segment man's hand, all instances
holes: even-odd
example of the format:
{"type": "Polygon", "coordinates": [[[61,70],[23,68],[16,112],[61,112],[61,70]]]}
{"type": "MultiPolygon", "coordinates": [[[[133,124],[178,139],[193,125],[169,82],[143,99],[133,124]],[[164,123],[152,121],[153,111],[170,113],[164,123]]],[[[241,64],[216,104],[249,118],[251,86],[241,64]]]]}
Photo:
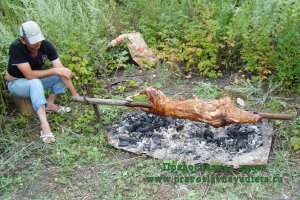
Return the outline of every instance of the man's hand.
{"type": "Polygon", "coordinates": [[[56,74],[67,78],[70,79],[72,75],[71,69],[70,71],[69,69],[62,67],[64,68],[54,68],[56,74]]]}
{"type": "Polygon", "coordinates": [[[72,72],[68,69],[64,67],[59,58],[58,58],[55,60],[51,61],[52,64],[55,70],[57,75],[59,75],[68,79],[70,79],[72,75],[72,72]]]}

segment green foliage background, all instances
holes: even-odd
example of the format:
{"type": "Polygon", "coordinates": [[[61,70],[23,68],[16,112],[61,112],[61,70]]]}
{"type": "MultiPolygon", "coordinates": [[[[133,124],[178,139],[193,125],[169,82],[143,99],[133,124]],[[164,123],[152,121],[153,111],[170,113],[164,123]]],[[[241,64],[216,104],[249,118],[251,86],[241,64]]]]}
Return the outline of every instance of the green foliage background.
{"type": "MultiPolygon", "coordinates": [[[[8,60],[8,48],[11,42],[18,37],[18,25],[27,20],[35,20],[40,24],[47,38],[55,45],[60,56],[66,66],[73,70],[75,74],[75,84],[96,83],[96,75],[110,72],[126,65],[129,53],[124,50],[118,55],[119,49],[107,50],[106,46],[109,41],[122,33],[133,31],[140,31],[149,45],[155,50],[160,60],[165,67],[175,68],[183,73],[196,72],[201,76],[215,78],[238,72],[253,80],[262,79],[267,81],[270,77],[277,82],[284,82],[281,89],[300,92],[300,44],[300,2],[296,0],[241,0],[199,0],[195,1],[185,0],[171,1],[153,0],[149,1],[139,0],[121,0],[117,1],[97,0],[78,1],[72,0],[59,1],[55,0],[1,0],[0,5],[0,71],[3,76],[8,60]]],[[[0,112],[6,112],[9,100],[5,84],[1,77],[0,82],[0,112]]]]}

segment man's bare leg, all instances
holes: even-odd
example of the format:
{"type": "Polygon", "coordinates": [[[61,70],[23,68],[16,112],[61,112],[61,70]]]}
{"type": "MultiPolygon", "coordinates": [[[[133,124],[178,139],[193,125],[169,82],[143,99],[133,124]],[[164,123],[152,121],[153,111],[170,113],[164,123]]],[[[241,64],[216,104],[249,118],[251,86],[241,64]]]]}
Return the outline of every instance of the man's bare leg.
{"type": "Polygon", "coordinates": [[[58,106],[54,103],[55,101],[58,96],[58,94],[50,94],[48,98],[47,99],[47,103],[48,101],[47,109],[45,110],[50,110],[56,112],[58,111],[58,106]]]}
{"type": "MultiPolygon", "coordinates": [[[[56,98],[60,95],[56,94],[50,94],[48,98],[47,99],[48,105],[46,109],[47,110],[53,111],[56,112],[58,111],[58,107],[55,103],[56,98]]],[[[79,95],[74,86],[71,80],[72,79],[65,78],[67,77],[60,76],[61,79],[70,92],[71,92],[72,96],[79,96],[79,95]]]]}
{"type": "MultiPolygon", "coordinates": [[[[39,118],[41,124],[42,134],[43,135],[51,133],[51,129],[47,120],[46,114],[46,110],[44,105],[42,106],[40,106],[36,112],[39,118]]],[[[55,138],[50,137],[48,138],[47,138],[45,142],[54,142],[55,140],[55,138]]]]}

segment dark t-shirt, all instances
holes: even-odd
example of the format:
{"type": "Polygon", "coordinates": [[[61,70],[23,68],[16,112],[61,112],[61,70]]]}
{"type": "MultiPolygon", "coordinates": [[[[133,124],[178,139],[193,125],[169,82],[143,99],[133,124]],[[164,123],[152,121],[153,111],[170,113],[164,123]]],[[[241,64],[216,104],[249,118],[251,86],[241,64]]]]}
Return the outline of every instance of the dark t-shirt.
{"type": "Polygon", "coordinates": [[[57,52],[56,51],[52,44],[47,40],[43,40],[40,47],[38,51],[38,55],[36,59],[33,58],[25,45],[20,42],[19,40],[15,40],[11,45],[9,51],[9,59],[8,68],[7,70],[10,75],[17,78],[24,78],[24,76],[21,71],[20,71],[16,65],[17,64],[26,63],[28,62],[32,70],[42,70],[43,66],[47,59],[51,60],[52,61],[58,58],[57,52]]]}

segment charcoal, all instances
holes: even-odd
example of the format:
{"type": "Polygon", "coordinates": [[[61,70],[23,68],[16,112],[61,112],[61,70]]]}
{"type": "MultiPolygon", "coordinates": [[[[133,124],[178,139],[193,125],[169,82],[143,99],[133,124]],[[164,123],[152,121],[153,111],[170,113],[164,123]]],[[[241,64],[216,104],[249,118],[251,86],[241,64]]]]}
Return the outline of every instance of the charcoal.
{"type": "Polygon", "coordinates": [[[130,144],[132,145],[136,145],[138,141],[138,139],[136,138],[131,138],[129,141],[130,144]]]}
{"type": "Polygon", "coordinates": [[[259,141],[257,145],[256,144],[255,148],[259,148],[259,147],[263,146],[263,142],[261,141],[259,141]]]}
{"type": "Polygon", "coordinates": [[[154,127],[152,126],[147,126],[145,127],[140,127],[137,129],[136,130],[136,131],[141,132],[147,132],[155,130],[154,129],[154,127]]]}
{"type": "Polygon", "coordinates": [[[240,129],[241,125],[239,124],[235,124],[237,125],[231,126],[227,129],[227,134],[230,138],[234,138],[238,136],[239,134],[240,136],[240,129]]]}
{"type": "Polygon", "coordinates": [[[137,121],[132,124],[134,130],[132,131],[134,131],[139,127],[141,126],[142,122],[141,121],[137,121]]]}
{"type": "Polygon", "coordinates": [[[193,160],[198,160],[202,157],[198,155],[196,156],[195,157],[194,155],[193,160]]]}
{"type": "Polygon", "coordinates": [[[219,141],[219,145],[222,146],[226,145],[225,144],[225,142],[226,138],[224,137],[220,137],[218,141],[219,141]]]}
{"type": "Polygon", "coordinates": [[[157,135],[154,135],[152,138],[155,144],[160,145],[161,145],[161,136],[157,135]]]}
{"type": "Polygon", "coordinates": [[[215,140],[216,143],[219,148],[221,145],[221,141],[219,140],[215,140]]]}
{"type": "Polygon", "coordinates": [[[206,139],[210,139],[210,141],[213,137],[214,139],[214,135],[212,131],[208,129],[205,129],[203,135],[204,138],[206,139]]]}
{"type": "Polygon", "coordinates": [[[136,145],[138,141],[137,140],[136,138],[132,137],[121,136],[120,138],[119,136],[119,145],[120,147],[124,147],[132,145],[136,145]]]}
{"type": "Polygon", "coordinates": [[[129,133],[130,138],[131,137],[135,137],[139,139],[137,140],[140,140],[144,137],[143,134],[144,133],[138,132],[133,132],[129,133]]]}
{"type": "Polygon", "coordinates": [[[216,128],[210,126],[199,122],[194,122],[187,120],[168,117],[163,117],[145,113],[137,112],[129,114],[119,122],[114,124],[106,130],[112,133],[114,138],[119,142],[116,144],[124,149],[131,148],[136,148],[145,152],[152,152],[158,149],[173,155],[173,158],[188,157],[193,160],[202,161],[206,161],[219,154],[225,156],[224,160],[232,160],[236,155],[246,153],[263,146],[263,141],[260,126],[245,124],[234,124],[226,127],[216,128]]]}
{"type": "Polygon", "coordinates": [[[161,120],[159,121],[156,123],[157,122],[153,122],[154,125],[158,127],[162,127],[167,126],[170,124],[165,120],[161,120]]]}
{"type": "Polygon", "coordinates": [[[149,143],[145,143],[143,147],[144,150],[151,150],[151,144],[149,143]]]}
{"type": "Polygon", "coordinates": [[[206,142],[207,140],[207,143],[217,143],[214,139],[210,138],[207,138],[206,142]]]}
{"type": "Polygon", "coordinates": [[[129,140],[125,139],[120,137],[119,139],[119,143],[118,146],[123,147],[131,146],[130,145],[129,140]]]}
{"type": "Polygon", "coordinates": [[[151,131],[147,131],[146,133],[145,131],[145,135],[147,138],[151,138],[153,134],[153,132],[151,131]]]}
{"type": "Polygon", "coordinates": [[[186,155],[191,154],[195,153],[194,152],[194,150],[190,148],[188,148],[184,151],[186,155]]]}
{"type": "Polygon", "coordinates": [[[131,125],[126,125],[128,126],[124,126],[124,130],[129,132],[133,132],[133,126],[131,125]]]}
{"type": "Polygon", "coordinates": [[[240,139],[242,140],[238,140],[236,146],[236,151],[238,151],[244,147],[246,142],[244,141],[246,140],[240,139]]]}
{"type": "Polygon", "coordinates": [[[178,132],[183,130],[184,126],[185,125],[180,125],[176,127],[176,131],[178,132]]]}

